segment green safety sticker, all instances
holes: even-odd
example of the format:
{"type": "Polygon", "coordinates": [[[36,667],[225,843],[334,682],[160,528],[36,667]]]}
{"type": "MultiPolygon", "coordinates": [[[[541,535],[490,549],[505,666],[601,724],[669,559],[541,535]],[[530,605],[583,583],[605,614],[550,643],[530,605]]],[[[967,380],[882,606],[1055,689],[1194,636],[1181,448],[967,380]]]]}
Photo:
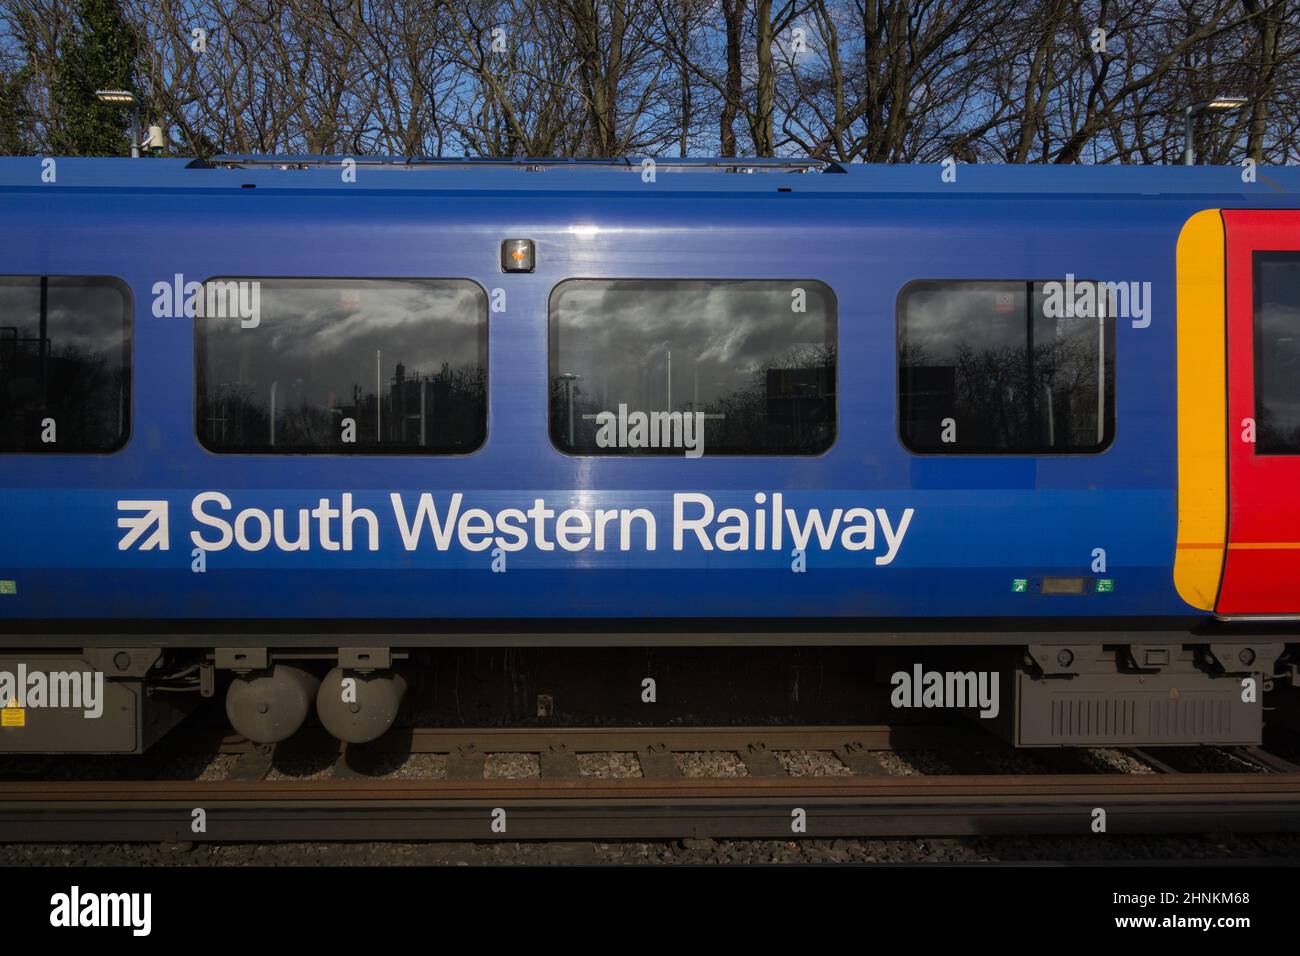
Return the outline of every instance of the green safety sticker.
{"type": "Polygon", "coordinates": [[[1012,589],[1013,593],[1024,593],[1028,591],[1028,579],[1019,578],[1021,579],[1014,579],[1012,589]]]}
{"type": "Polygon", "coordinates": [[[1096,593],[1114,593],[1114,580],[1103,578],[1096,580],[1096,593]]]}
{"type": "Polygon", "coordinates": [[[0,580],[0,595],[17,595],[17,585],[15,580],[0,580]]]}

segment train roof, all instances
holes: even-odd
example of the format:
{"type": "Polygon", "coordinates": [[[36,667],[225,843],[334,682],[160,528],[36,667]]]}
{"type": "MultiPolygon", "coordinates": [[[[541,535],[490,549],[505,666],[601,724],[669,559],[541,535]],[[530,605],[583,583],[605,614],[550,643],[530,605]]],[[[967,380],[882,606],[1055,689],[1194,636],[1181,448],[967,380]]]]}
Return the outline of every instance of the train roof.
{"type": "MultiPolygon", "coordinates": [[[[1300,166],[1257,167],[1254,183],[1243,182],[1242,166],[1123,165],[1005,165],[957,164],[955,182],[945,181],[941,164],[865,164],[773,159],[659,159],[655,161],[655,188],[666,192],[768,194],[776,191],[834,195],[953,194],[1204,197],[1267,198],[1288,205],[1300,194],[1300,166]]],[[[201,191],[255,187],[289,190],[361,189],[435,192],[628,193],[645,190],[641,157],[606,160],[538,159],[357,158],[355,182],[344,182],[344,156],[222,156],[207,160],[56,157],[56,182],[64,187],[142,191],[169,190],[201,191]]],[[[46,157],[0,157],[0,189],[48,188],[41,175],[48,167],[46,157]]]]}

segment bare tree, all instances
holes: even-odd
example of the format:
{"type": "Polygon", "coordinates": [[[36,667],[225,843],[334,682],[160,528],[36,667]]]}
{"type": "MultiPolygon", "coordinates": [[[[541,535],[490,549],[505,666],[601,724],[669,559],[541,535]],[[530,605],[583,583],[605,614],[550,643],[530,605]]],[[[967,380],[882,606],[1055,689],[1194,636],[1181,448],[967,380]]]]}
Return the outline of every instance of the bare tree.
{"type": "MultiPolygon", "coordinates": [[[[150,121],[167,127],[176,153],[206,156],[217,152],[507,156],[739,155],[816,157],[844,162],[988,161],[1018,163],[1178,162],[1187,105],[1230,92],[1247,97],[1247,109],[1227,116],[1204,116],[1196,126],[1197,153],[1211,162],[1294,162],[1300,159],[1300,22],[1296,0],[555,0],[549,3],[501,0],[117,0],[125,16],[144,40],[136,70],[150,121]]],[[[6,0],[0,8],[0,80],[23,101],[13,115],[28,126],[7,139],[44,152],[57,144],[61,121],[50,91],[64,37],[77,24],[75,0],[6,0]]]]}

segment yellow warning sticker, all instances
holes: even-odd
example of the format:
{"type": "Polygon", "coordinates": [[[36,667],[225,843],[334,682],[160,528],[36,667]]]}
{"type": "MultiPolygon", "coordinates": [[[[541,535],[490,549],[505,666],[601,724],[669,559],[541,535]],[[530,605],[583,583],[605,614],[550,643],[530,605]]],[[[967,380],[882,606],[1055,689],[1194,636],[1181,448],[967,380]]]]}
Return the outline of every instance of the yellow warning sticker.
{"type": "Polygon", "coordinates": [[[0,708],[0,727],[25,727],[25,710],[18,706],[16,699],[11,698],[3,708],[0,708]]]}

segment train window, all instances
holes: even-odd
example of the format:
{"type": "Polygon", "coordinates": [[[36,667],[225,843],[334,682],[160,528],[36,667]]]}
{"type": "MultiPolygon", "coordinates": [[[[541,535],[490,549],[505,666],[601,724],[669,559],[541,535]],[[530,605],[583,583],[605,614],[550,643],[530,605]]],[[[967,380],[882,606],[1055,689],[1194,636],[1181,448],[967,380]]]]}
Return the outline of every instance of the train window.
{"type": "Polygon", "coordinates": [[[124,282],[106,277],[33,276],[29,277],[0,277],[0,453],[107,453],[124,446],[129,433],[131,296],[124,282]]]}
{"type": "Polygon", "coordinates": [[[460,454],[476,450],[485,440],[487,423],[487,299],[481,287],[470,280],[271,279],[220,278],[203,283],[190,314],[196,314],[196,430],[202,444],[211,451],[233,453],[299,453],[460,454]]]}
{"type": "Polygon", "coordinates": [[[1254,254],[1254,301],[1256,454],[1300,454],[1300,253],[1265,252],[1254,254]]]}
{"type": "Polygon", "coordinates": [[[1007,281],[918,281],[906,286],[899,298],[899,390],[901,439],[915,453],[1017,454],[1097,453],[1109,446],[1114,432],[1114,309],[1068,305],[1064,300],[1075,291],[1062,283],[1007,281]]]}
{"type": "Polygon", "coordinates": [[[563,452],[582,455],[811,455],[828,450],[836,434],[837,309],[834,293],[818,281],[574,279],[560,283],[551,294],[549,314],[549,422],[552,442],[563,452]]]}

